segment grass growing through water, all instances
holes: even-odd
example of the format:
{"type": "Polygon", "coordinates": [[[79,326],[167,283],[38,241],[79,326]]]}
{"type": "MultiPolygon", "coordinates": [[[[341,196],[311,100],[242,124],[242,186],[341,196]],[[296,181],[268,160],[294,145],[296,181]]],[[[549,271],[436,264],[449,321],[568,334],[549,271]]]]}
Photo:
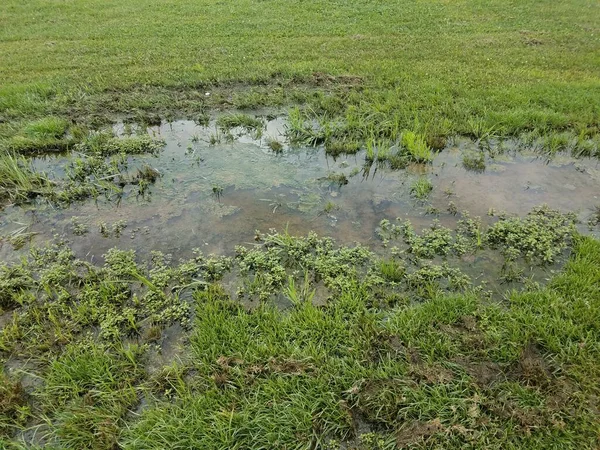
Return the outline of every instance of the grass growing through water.
{"type": "Polygon", "coordinates": [[[24,154],[65,150],[73,141],[72,137],[66,136],[67,131],[69,127],[67,120],[57,117],[50,116],[27,123],[17,128],[6,143],[8,150],[24,154]]]}
{"type": "Polygon", "coordinates": [[[410,158],[416,162],[430,162],[433,157],[432,153],[424,137],[416,133],[409,131],[403,132],[401,141],[403,146],[408,152],[410,158]]]}
{"type": "Polygon", "coordinates": [[[269,139],[267,142],[267,146],[268,146],[270,150],[277,154],[281,154],[282,153],[284,149],[284,145],[279,141],[275,139],[269,139]]]}
{"type": "Polygon", "coordinates": [[[262,120],[256,117],[250,115],[238,113],[239,114],[230,114],[221,116],[217,119],[216,123],[219,128],[226,133],[228,133],[235,128],[239,128],[248,133],[253,133],[254,137],[258,139],[261,136],[264,125],[262,120]]]}
{"type": "Polygon", "coordinates": [[[599,374],[594,361],[595,347],[579,349],[577,342],[594,329],[593,320],[580,314],[598,313],[600,299],[592,284],[598,282],[599,270],[584,276],[581,270],[600,256],[598,243],[588,239],[580,239],[575,256],[563,275],[556,277],[548,287],[511,295],[510,307],[484,306],[473,293],[462,296],[437,296],[422,304],[396,307],[386,312],[370,308],[372,298],[358,285],[345,290],[323,309],[301,301],[285,313],[266,305],[248,313],[217,289],[197,294],[197,326],[190,340],[198,387],[182,388],[176,401],[159,401],[125,434],[125,448],[162,448],[169,445],[184,448],[310,448],[316,447],[365,449],[443,446],[447,448],[540,448],[559,444],[590,448],[597,444],[597,413],[590,410],[599,374]],[[592,306],[571,290],[579,284],[585,296],[592,295],[592,306]],[[566,315],[554,315],[554,310],[566,308],[566,315]],[[550,316],[552,329],[563,329],[557,335],[548,328],[550,316]]]}
{"type": "Polygon", "coordinates": [[[420,200],[425,200],[429,195],[433,189],[433,185],[429,179],[425,177],[419,177],[411,186],[411,194],[416,198],[420,200]]]}
{"type": "Polygon", "coordinates": [[[600,338],[594,322],[600,311],[600,242],[575,235],[570,218],[541,207],[524,220],[504,218],[486,230],[465,214],[454,232],[437,225],[419,236],[408,225],[381,224],[380,235],[394,244],[393,257],[380,259],[364,247],[337,247],[332,240],[312,234],[299,238],[284,234],[263,234],[259,245],[237,248],[235,259],[203,256],[173,264],[167,255],[155,253],[147,264],[136,264],[133,253],[112,249],[101,268],[77,259],[65,245],[33,249],[29,260],[0,267],[0,306],[12,316],[0,331],[2,378],[0,441],[8,447],[18,430],[34,425],[47,444],[61,448],[259,448],[400,448],[411,445],[448,448],[565,447],[592,448],[598,444],[598,416],[592,406],[600,380],[597,360],[600,338]],[[478,251],[478,229],[484,246],[504,245],[520,252],[526,264],[544,264],[570,246],[572,253],[568,266],[545,287],[533,285],[506,293],[502,304],[490,303],[484,288],[474,287],[460,270],[433,261],[434,257],[478,251]],[[174,322],[188,330],[187,352],[157,368],[145,363],[161,344],[161,333],[174,322]],[[40,377],[43,383],[21,387],[22,371],[8,375],[8,365],[25,359],[36,363],[24,372],[40,377]],[[231,269],[242,285],[234,294],[219,284],[224,274],[231,269]],[[291,303],[282,310],[270,301],[282,294],[291,303]],[[261,300],[248,310],[243,301],[261,300]]]}
{"type": "Polygon", "coordinates": [[[485,154],[481,151],[477,151],[479,152],[474,152],[464,153],[462,157],[463,168],[464,167],[468,170],[476,172],[484,172],[486,167],[485,160],[485,154]]]}
{"type": "Polygon", "coordinates": [[[25,202],[36,196],[49,193],[52,189],[52,184],[48,178],[42,173],[36,172],[25,158],[9,153],[0,153],[0,201],[9,201],[14,203],[25,202]]]}
{"type": "Polygon", "coordinates": [[[119,138],[108,132],[95,132],[89,134],[73,146],[78,153],[67,163],[65,180],[51,180],[44,174],[34,170],[29,160],[22,156],[8,152],[0,152],[0,202],[25,203],[39,196],[59,205],[68,205],[76,201],[103,195],[110,196],[121,192],[122,187],[129,184],[137,184],[140,194],[145,194],[152,183],[156,182],[160,175],[158,171],[146,164],[137,169],[137,173],[131,174],[127,173],[128,166],[127,155],[155,154],[163,148],[164,141],[153,138],[148,135],[130,136],[119,138]]]}

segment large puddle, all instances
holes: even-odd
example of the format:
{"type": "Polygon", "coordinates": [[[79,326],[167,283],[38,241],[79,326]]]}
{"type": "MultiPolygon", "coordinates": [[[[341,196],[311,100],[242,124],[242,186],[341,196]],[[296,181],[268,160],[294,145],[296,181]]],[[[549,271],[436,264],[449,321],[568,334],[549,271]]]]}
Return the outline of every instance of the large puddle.
{"type": "MultiPolygon", "coordinates": [[[[332,159],[320,148],[285,148],[281,155],[273,153],[267,145],[269,139],[284,140],[285,122],[279,119],[270,121],[260,140],[242,136],[232,142],[210,145],[210,138],[215,132],[215,126],[203,127],[189,121],[177,121],[147,130],[167,141],[166,147],[158,157],[146,156],[132,158],[132,167],[147,162],[162,174],[146,198],[139,197],[135,189],[128,190],[119,201],[90,200],[62,210],[43,202],[25,208],[11,206],[0,213],[0,236],[25,227],[36,234],[31,242],[38,244],[59,235],[67,236],[79,257],[95,261],[112,246],[135,249],[142,256],[155,249],[183,258],[191,255],[194,247],[206,252],[231,253],[235,245],[253,242],[256,230],[287,230],[292,234],[305,234],[310,230],[333,237],[340,243],[362,242],[373,247],[378,245],[375,230],[381,219],[409,218],[417,229],[427,226],[436,217],[445,225],[452,226],[457,218],[446,210],[451,200],[458,210],[465,210],[486,220],[490,209],[524,216],[533,206],[545,203],[554,208],[578,213],[582,221],[582,230],[587,230],[585,223],[600,200],[600,163],[596,160],[580,160],[559,156],[549,160],[534,154],[507,151],[492,160],[488,158],[485,171],[480,173],[466,170],[462,163],[463,152],[475,149],[475,144],[466,140],[456,142],[437,155],[430,166],[417,165],[395,171],[371,165],[370,170],[364,169],[364,153],[332,159]],[[424,176],[430,179],[434,188],[427,201],[418,201],[410,194],[412,182],[424,176]],[[105,237],[99,228],[102,221],[109,226],[120,221],[126,221],[127,226],[119,236],[105,237]],[[73,217],[90,229],[86,234],[74,234],[73,217]],[[344,174],[348,182],[339,182],[332,175],[344,174]]],[[[58,176],[67,159],[59,157],[34,162],[37,166],[58,176]]],[[[1,260],[12,260],[28,248],[17,250],[5,242],[0,249],[1,260]]]]}

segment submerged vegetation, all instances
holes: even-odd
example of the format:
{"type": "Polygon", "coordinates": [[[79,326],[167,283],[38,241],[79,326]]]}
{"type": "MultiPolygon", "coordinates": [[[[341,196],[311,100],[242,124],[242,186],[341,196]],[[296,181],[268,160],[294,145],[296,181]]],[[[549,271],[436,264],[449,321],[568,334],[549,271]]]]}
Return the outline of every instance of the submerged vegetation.
{"type": "Polygon", "coordinates": [[[155,154],[164,146],[164,142],[146,135],[130,136],[119,138],[107,132],[101,132],[90,134],[74,146],[77,156],[72,157],[65,168],[65,175],[63,179],[51,179],[45,174],[34,169],[27,158],[7,152],[0,154],[0,207],[2,202],[23,203],[32,201],[38,196],[55,204],[64,206],[91,197],[120,195],[124,186],[133,184],[138,185],[141,195],[159,178],[160,174],[157,170],[147,165],[143,165],[133,174],[128,173],[128,155],[155,154]]]}

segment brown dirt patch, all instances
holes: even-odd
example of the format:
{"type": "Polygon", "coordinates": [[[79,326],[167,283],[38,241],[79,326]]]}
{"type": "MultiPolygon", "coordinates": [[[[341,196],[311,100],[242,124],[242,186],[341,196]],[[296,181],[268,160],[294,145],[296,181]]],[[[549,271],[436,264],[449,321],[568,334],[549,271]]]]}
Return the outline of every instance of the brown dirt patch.
{"type": "Polygon", "coordinates": [[[544,358],[540,349],[533,344],[529,344],[524,348],[518,361],[513,368],[512,373],[519,381],[527,386],[533,386],[547,389],[553,380],[553,376],[547,363],[544,358]]]}
{"type": "Polygon", "coordinates": [[[439,419],[435,419],[427,422],[417,421],[409,422],[401,427],[396,434],[396,443],[399,449],[425,440],[437,433],[444,431],[444,427],[439,419]]]}

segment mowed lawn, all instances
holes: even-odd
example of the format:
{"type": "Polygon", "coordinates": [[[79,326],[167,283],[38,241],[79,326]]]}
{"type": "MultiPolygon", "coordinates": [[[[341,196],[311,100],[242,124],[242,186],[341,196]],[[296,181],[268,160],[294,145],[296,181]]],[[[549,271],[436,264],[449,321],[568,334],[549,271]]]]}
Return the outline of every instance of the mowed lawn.
{"type": "MultiPolygon", "coordinates": [[[[468,118],[480,117],[510,133],[535,128],[596,128],[600,118],[600,4],[595,0],[450,1],[428,0],[406,1],[322,1],[248,0],[234,1],[122,1],[3,0],[0,11],[0,116],[6,120],[55,113],[83,114],[101,104],[104,109],[118,111],[139,108],[177,114],[173,91],[152,96],[164,87],[177,87],[177,92],[233,83],[237,91],[284,82],[287,90],[294,90],[294,82],[314,81],[314,73],[360,77],[361,97],[352,101],[370,112],[401,113],[403,117],[430,120],[442,116],[450,120],[450,131],[466,132],[468,118]],[[143,85],[146,100],[126,96],[143,85]],[[106,97],[106,93],[118,91],[122,95],[106,97]]],[[[276,102],[268,88],[260,91],[265,100],[256,99],[248,105],[276,102]]]]}

